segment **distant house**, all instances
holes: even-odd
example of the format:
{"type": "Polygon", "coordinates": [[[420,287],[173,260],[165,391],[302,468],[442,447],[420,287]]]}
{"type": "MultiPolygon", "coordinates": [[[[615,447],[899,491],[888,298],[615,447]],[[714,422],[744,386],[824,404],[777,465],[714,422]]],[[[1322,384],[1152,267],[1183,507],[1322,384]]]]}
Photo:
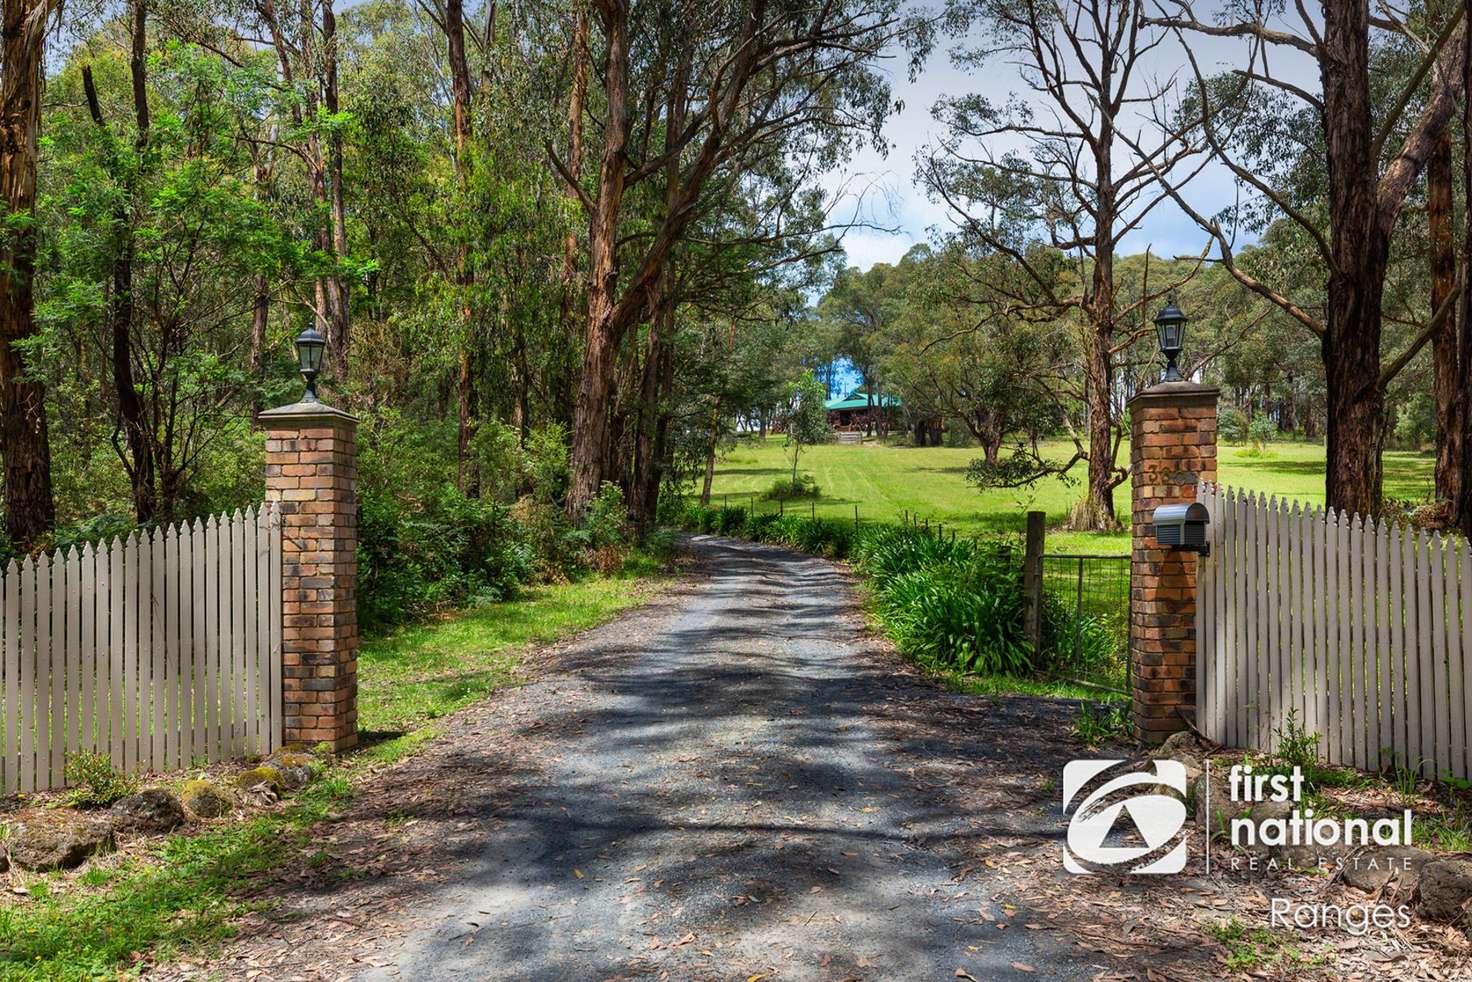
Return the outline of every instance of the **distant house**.
{"type": "Polygon", "coordinates": [[[901,408],[901,400],[896,396],[881,394],[874,398],[872,406],[866,388],[857,388],[841,398],[827,400],[825,404],[829,426],[840,432],[868,432],[872,427],[885,431],[892,428],[901,408]]]}

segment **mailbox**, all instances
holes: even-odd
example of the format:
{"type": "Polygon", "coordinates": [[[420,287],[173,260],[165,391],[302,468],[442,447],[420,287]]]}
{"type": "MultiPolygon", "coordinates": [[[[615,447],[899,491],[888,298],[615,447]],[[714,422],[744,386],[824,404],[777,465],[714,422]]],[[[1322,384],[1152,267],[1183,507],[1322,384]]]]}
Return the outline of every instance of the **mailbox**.
{"type": "Polygon", "coordinates": [[[1209,516],[1208,508],[1199,503],[1160,506],[1154,511],[1152,520],[1157,544],[1170,548],[1194,551],[1204,555],[1209,553],[1206,532],[1209,516]]]}

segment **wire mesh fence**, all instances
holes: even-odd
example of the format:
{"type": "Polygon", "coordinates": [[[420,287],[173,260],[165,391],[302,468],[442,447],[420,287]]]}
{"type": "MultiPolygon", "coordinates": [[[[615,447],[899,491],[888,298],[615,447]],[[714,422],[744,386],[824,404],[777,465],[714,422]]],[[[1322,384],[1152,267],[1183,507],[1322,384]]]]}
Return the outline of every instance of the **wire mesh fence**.
{"type": "Polygon", "coordinates": [[[1056,655],[1069,667],[1081,672],[1105,669],[1112,685],[1123,685],[1129,644],[1130,556],[1124,555],[1044,554],[1042,558],[1042,591],[1048,602],[1061,616],[1054,618],[1053,643],[1056,655]]]}

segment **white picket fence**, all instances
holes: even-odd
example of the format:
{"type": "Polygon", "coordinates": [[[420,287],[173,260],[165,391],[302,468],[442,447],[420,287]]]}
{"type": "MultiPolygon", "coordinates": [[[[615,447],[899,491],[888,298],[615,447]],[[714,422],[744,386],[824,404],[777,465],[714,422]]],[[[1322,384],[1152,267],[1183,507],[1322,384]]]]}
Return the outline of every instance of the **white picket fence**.
{"type": "Polygon", "coordinates": [[[1329,762],[1362,768],[1413,767],[1428,776],[1470,777],[1472,750],[1472,664],[1472,551],[1460,539],[1207,484],[1197,498],[1209,508],[1211,555],[1199,563],[1197,589],[1197,721],[1204,734],[1229,746],[1275,749],[1291,715],[1308,734],[1319,734],[1319,755],[1329,762]]]}
{"type": "Polygon", "coordinates": [[[0,785],[7,793],[62,787],[67,756],[83,749],[109,755],[114,766],[126,772],[163,771],[278,748],[282,733],[281,642],[281,534],[279,512],[274,505],[133,535],[116,541],[9,564],[0,587],[0,722],[0,785]]]}

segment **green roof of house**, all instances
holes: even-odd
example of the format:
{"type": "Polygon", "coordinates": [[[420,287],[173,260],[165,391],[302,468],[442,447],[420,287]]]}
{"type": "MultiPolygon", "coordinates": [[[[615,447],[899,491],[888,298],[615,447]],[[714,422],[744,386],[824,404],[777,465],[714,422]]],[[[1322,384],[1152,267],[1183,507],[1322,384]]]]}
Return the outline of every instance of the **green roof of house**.
{"type": "MultiPolygon", "coordinates": [[[[825,409],[829,411],[864,409],[869,407],[868,397],[865,389],[858,389],[841,398],[830,399],[825,402],[825,409]]],[[[875,401],[875,405],[890,408],[898,408],[901,404],[900,398],[882,393],[875,401]]]]}

